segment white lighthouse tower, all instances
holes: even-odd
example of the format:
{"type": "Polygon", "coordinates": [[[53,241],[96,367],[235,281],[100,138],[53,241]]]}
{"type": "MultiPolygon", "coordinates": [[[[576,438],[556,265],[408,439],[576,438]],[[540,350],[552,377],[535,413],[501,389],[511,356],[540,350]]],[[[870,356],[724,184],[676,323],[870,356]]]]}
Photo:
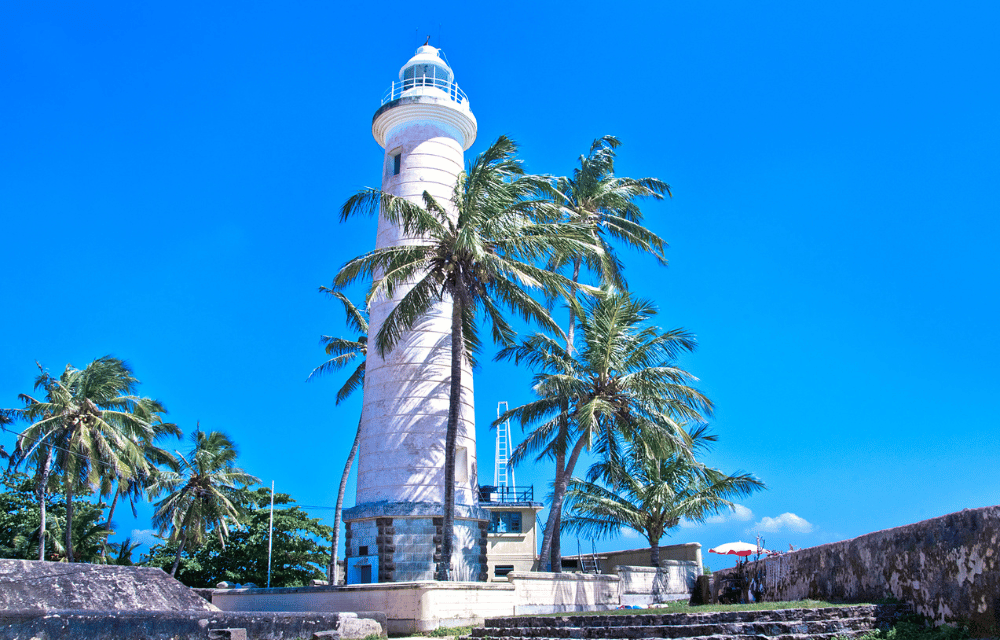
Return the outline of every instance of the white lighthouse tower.
{"type": "MultiPolygon", "coordinates": [[[[440,558],[444,504],[444,461],[449,402],[451,342],[451,302],[441,300],[383,359],[373,347],[368,351],[358,464],[357,506],[345,511],[348,583],[391,582],[434,579],[440,558]]],[[[476,139],[477,125],[467,98],[454,81],[454,73],[435,47],[424,44],[402,68],[373,117],[372,133],[384,150],[381,190],[421,204],[425,190],[446,208],[450,204],[457,177],[464,167],[464,152],[476,139]]],[[[462,376],[461,408],[457,442],[455,539],[451,570],[454,580],[486,581],[486,532],[489,516],[478,504],[472,373],[467,364],[462,376]]],[[[404,245],[415,240],[380,216],[376,239],[377,248],[404,245]]],[[[370,342],[405,291],[397,291],[394,298],[373,301],[370,310],[370,342]]]]}

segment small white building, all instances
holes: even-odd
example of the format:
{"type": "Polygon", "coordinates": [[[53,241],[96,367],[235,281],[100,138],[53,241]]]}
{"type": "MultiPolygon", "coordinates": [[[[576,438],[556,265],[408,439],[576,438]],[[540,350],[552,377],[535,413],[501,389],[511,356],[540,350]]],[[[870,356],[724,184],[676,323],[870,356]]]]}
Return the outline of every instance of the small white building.
{"type": "Polygon", "coordinates": [[[480,505],[491,514],[487,537],[488,582],[506,582],[508,573],[533,571],[538,569],[539,524],[537,518],[544,505],[540,502],[534,502],[533,487],[486,486],[480,488],[480,505]]]}

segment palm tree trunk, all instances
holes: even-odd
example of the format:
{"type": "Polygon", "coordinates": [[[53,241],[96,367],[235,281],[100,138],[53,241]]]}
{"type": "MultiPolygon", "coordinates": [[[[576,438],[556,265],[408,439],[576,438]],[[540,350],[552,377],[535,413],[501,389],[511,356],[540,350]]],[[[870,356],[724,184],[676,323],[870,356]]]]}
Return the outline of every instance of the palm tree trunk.
{"type": "Polygon", "coordinates": [[[452,296],[451,357],[451,371],[449,409],[445,448],[445,498],[442,535],[441,557],[437,570],[437,579],[443,581],[451,580],[451,562],[453,550],[455,499],[456,447],[461,391],[462,360],[464,355],[464,345],[462,323],[464,305],[461,297],[464,285],[460,276],[456,294],[452,296]]]}
{"type": "MultiPolygon", "coordinates": [[[[112,503],[110,506],[108,516],[106,521],[109,528],[113,517],[120,494],[120,484],[116,482],[115,493],[112,503]]],[[[101,553],[102,563],[106,563],[107,540],[106,537],[102,543],[102,548],[101,553]]]]}
{"type": "Polygon", "coordinates": [[[659,550],[659,546],[658,541],[654,542],[651,541],[650,553],[651,563],[652,567],[659,568],[660,566],[659,550]]]}
{"type": "MultiPolygon", "coordinates": [[[[575,323],[576,322],[575,309],[573,305],[569,305],[569,318],[567,332],[567,354],[572,355],[574,351],[575,323]]],[[[571,292],[575,300],[577,285],[579,281],[582,260],[581,256],[574,259],[574,266],[572,280],[573,283],[571,292]]]]}
{"type": "Polygon", "coordinates": [[[350,472],[359,447],[361,423],[360,419],[355,438],[344,468],[338,492],[335,510],[335,521],[332,536],[331,561],[328,572],[328,579],[331,585],[339,584],[338,558],[339,536],[342,517],[342,506],[350,472]]]}
{"type": "Polygon", "coordinates": [[[555,529],[559,525],[561,512],[566,491],[576,463],[587,441],[586,434],[582,434],[574,446],[566,467],[562,474],[558,474],[553,493],[553,502],[547,522],[542,544],[541,555],[543,559],[551,556],[551,552],[555,529]]]}
{"type": "Polygon", "coordinates": [[[68,564],[73,562],[72,531],[73,507],[73,486],[71,474],[68,474],[65,480],[66,484],[65,495],[66,493],[66,514],[65,537],[65,550],[68,564]]]}
{"type": "MultiPolygon", "coordinates": [[[[551,534],[551,551],[548,560],[548,567],[550,571],[561,574],[561,507],[556,513],[556,517],[551,534]]],[[[568,438],[568,421],[564,418],[560,425],[560,431],[559,435],[560,441],[564,445],[557,449],[556,458],[556,464],[557,484],[561,475],[565,474],[565,444],[568,438]]],[[[576,319],[574,306],[569,304],[569,314],[567,332],[567,352],[571,357],[575,349],[575,327],[576,319]]],[[[574,260],[572,279],[573,285],[571,291],[575,301],[577,286],[581,270],[582,258],[578,256],[574,260]]],[[[563,413],[565,417],[568,407],[563,407],[563,413]]],[[[568,478],[565,483],[568,485],[568,478]]]]}
{"type": "Polygon", "coordinates": [[[173,577],[176,573],[186,541],[188,530],[195,510],[189,506],[181,527],[180,536],[180,543],[170,574],[173,577]]]}
{"type": "Polygon", "coordinates": [[[181,539],[170,574],[173,577],[175,577],[176,573],[186,541],[186,534],[181,539]]]}
{"type": "Polygon", "coordinates": [[[47,495],[47,485],[50,472],[53,453],[52,447],[48,447],[46,454],[45,461],[39,473],[38,481],[36,489],[38,496],[40,508],[39,543],[39,560],[44,562],[45,558],[46,535],[47,495]]]}

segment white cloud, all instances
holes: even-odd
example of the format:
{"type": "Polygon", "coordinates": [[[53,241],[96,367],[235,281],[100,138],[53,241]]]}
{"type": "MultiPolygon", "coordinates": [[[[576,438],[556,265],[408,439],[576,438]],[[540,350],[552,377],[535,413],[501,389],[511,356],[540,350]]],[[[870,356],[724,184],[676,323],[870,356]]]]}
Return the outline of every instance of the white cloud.
{"type": "Polygon", "coordinates": [[[632,529],[627,527],[623,527],[621,531],[622,537],[627,538],[639,538],[639,533],[632,529]]]}
{"type": "Polygon", "coordinates": [[[130,536],[133,543],[139,543],[143,545],[151,545],[156,544],[162,541],[157,535],[157,530],[153,529],[132,529],[130,536]]]}
{"type": "Polygon", "coordinates": [[[736,504],[732,514],[732,519],[738,521],[749,521],[753,519],[753,511],[742,505],[736,504]]]}
{"type": "Polygon", "coordinates": [[[774,518],[770,517],[763,517],[762,520],[755,525],[755,529],[762,532],[775,532],[786,530],[794,532],[805,533],[812,531],[814,527],[811,523],[793,513],[787,512],[774,518]]]}

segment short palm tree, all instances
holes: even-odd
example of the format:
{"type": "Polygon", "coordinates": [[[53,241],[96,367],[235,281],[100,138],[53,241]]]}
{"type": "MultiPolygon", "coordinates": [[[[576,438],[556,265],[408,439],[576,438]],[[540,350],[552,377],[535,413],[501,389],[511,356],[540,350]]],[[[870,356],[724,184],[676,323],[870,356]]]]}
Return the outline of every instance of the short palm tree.
{"type": "MultiPolygon", "coordinates": [[[[564,529],[595,537],[616,536],[625,528],[631,529],[646,537],[650,545],[651,566],[659,567],[659,542],[666,533],[680,525],[681,518],[694,522],[702,522],[710,516],[735,507],[732,500],[746,497],[767,487],[750,473],[727,474],[706,466],[688,455],[659,455],[643,441],[635,441],[619,464],[606,460],[596,464],[588,471],[588,480],[573,479],[568,489],[566,503],[570,515],[563,521],[564,529]]],[[[690,431],[693,452],[704,449],[717,438],[708,434],[703,424],[690,431]]]]}
{"type": "Polygon", "coordinates": [[[656,313],[651,303],[611,289],[597,295],[579,307],[582,346],[572,354],[556,339],[538,333],[517,346],[504,349],[497,357],[538,369],[532,383],[538,399],[506,412],[499,420],[516,419],[524,426],[538,425],[514,451],[510,461],[516,464],[535,452],[540,460],[563,452],[565,463],[557,465],[552,504],[543,536],[541,558],[542,568],[551,566],[551,551],[566,491],[579,457],[585,449],[591,449],[615,464],[620,464],[623,442],[642,441],[655,445],[657,454],[690,455],[690,440],[682,424],[703,422],[712,410],[712,402],[690,384],[698,379],[676,365],[677,356],[695,349],[695,337],[680,328],[665,332],[647,323],[656,313]]]}
{"type": "Polygon", "coordinates": [[[470,361],[479,344],[476,321],[481,311],[491,325],[494,342],[511,345],[516,333],[502,311],[506,308],[550,330],[558,331],[544,306],[530,296],[526,289],[539,288],[551,294],[563,294],[567,279],[534,265],[554,251],[570,254],[591,249],[586,236],[574,227],[539,221],[544,205],[536,196],[546,187],[543,179],[525,175],[512,141],[502,136],[460,174],[450,203],[441,203],[424,191],[421,206],[405,199],[370,188],[351,197],[342,208],[342,219],[358,213],[381,213],[412,239],[404,246],[382,247],[348,262],[334,280],[338,288],[360,279],[374,279],[368,298],[392,298],[397,290],[405,290],[374,337],[379,354],[387,354],[407,331],[429,312],[436,301],[451,301],[451,338],[450,399],[445,448],[445,498],[441,561],[437,579],[446,580],[450,574],[454,526],[456,446],[463,362],[470,361]]]}
{"type": "MultiPolygon", "coordinates": [[[[319,375],[348,366],[356,362],[355,369],[337,393],[336,401],[338,405],[358,389],[363,389],[367,352],[368,330],[368,321],[365,313],[351,302],[344,294],[331,288],[321,286],[320,291],[328,294],[340,301],[344,308],[348,327],[360,334],[355,341],[331,336],[322,336],[321,340],[327,354],[333,357],[314,369],[307,378],[308,381],[319,375]]],[[[335,509],[335,520],[332,537],[331,560],[328,575],[331,585],[340,582],[337,573],[337,559],[343,503],[350,472],[359,447],[361,423],[359,419],[358,428],[342,474],[335,509]]]]}
{"type": "MultiPolygon", "coordinates": [[[[19,396],[26,405],[20,415],[31,424],[19,435],[18,449],[22,457],[41,465],[38,480],[39,490],[48,486],[51,470],[60,472],[67,505],[65,544],[67,561],[74,561],[72,532],[73,522],[73,494],[83,487],[99,488],[106,477],[128,477],[144,472],[148,467],[142,444],[154,437],[154,427],[141,406],[154,402],[134,395],[138,382],[129,366],[117,357],[105,356],[90,363],[82,370],[69,365],[57,379],[41,369],[34,388],[45,390],[45,399],[39,400],[25,394],[19,396]]],[[[44,521],[40,530],[40,553],[44,552],[44,521]]]]}
{"type": "Polygon", "coordinates": [[[195,547],[203,544],[209,531],[216,534],[223,548],[231,524],[237,524],[240,514],[236,494],[249,484],[260,483],[259,479],[234,466],[238,455],[236,447],[227,435],[218,431],[206,433],[198,428],[191,436],[193,447],[186,456],[177,452],[177,470],[164,470],[159,473],[151,488],[152,493],[169,492],[167,496],[156,503],[152,522],[161,535],[169,531],[169,542],[179,544],[170,575],[175,575],[185,546],[195,547]]]}
{"type": "MultiPolygon", "coordinates": [[[[671,194],[669,185],[655,178],[629,178],[615,175],[614,162],[620,142],[616,137],[608,135],[594,141],[587,154],[579,158],[579,164],[570,177],[557,178],[552,196],[563,212],[563,220],[585,227],[593,236],[595,244],[601,248],[600,252],[569,254],[555,253],[550,262],[550,269],[559,270],[567,266],[571,268],[574,297],[583,265],[598,276],[602,284],[625,288],[621,262],[614,250],[611,240],[653,255],[660,264],[666,264],[664,253],[666,243],[656,234],[643,226],[643,215],[637,201],[646,198],[660,199],[671,194]]],[[[568,351],[573,352],[576,326],[575,305],[570,304],[566,330],[568,351]]],[[[559,571],[560,544],[558,519],[551,548],[554,570],[559,571]]],[[[559,447],[555,452],[556,466],[565,467],[565,450],[559,447]]],[[[564,441],[568,436],[564,423],[559,433],[564,441]]]]}

